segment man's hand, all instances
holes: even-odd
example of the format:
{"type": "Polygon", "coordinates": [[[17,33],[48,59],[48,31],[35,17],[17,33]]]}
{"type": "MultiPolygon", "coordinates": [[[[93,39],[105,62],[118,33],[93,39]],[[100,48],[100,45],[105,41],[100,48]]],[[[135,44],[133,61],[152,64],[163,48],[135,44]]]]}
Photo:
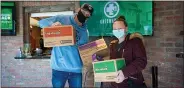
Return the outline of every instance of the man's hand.
{"type": "Polygon", "coordinates": [[[52,26],[59,26],[63,25],[59,22],[56,22],[51,25],[52,26]]]}
{"type": "Polygon", "coordinates": [[[30,17],[30,24],[31,26],[35,26],[39,27],[38,21],[39,22],[37,19],[33,18],[30,17]]]}
{"type": "Polygon", "coordinates": [[[116,83],[120,83],[124,81],[126,79],[122,71],[120,69],[117,73],[116,83]]]}

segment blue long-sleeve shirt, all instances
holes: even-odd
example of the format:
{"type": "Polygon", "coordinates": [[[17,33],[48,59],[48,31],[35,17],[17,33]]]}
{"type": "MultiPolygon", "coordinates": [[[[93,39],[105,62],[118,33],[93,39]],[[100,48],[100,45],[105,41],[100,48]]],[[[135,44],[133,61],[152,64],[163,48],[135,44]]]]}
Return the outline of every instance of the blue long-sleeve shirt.
{"type": "Polygon", "coordinates": [[[39,21],[39,26],[42,28],[51,26],[52,24],[56,22],[60,22],[63,25],[72,25],[76,31],[76,43],[75,45],[67,46],[61,46],[53,47],[51,54],[51,68],[55,70],[61,71],[72,72],[81,73],[82,71],[82,66],[83,66],[78,49],[78,46],[85,44],[88,42],[88,37],[87,28],[86,24],[83,24],[83,26],[79,26],[76,22],[75,23],[74,16],[67,16],[57,15],[59,16],[54,16],[49,18],[43,19],[39,21]]]}

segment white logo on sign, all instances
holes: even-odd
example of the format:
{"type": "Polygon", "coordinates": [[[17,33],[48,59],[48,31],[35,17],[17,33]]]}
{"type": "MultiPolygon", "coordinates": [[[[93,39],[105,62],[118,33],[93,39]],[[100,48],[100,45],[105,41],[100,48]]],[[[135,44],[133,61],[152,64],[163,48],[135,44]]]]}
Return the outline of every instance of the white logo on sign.
{"type": "Polygon", "coordinates": [[[107,2],[104,8],[104,12],[107,17],[112,18],[116,16],[119,12],[119,6],[117,2],[107,2]]]}

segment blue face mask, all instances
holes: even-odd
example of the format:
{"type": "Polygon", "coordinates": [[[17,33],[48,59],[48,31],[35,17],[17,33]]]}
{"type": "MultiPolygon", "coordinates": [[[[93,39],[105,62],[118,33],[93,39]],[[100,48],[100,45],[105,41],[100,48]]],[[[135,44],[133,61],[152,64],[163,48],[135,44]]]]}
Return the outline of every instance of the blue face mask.
{"type": "Polygon", "coordinates": [[[113,35],[119,39],[120,38],[126,35],[126,34],[124,30],[125,29],[115,29],[117,30],[113,30],[113,35]]]}

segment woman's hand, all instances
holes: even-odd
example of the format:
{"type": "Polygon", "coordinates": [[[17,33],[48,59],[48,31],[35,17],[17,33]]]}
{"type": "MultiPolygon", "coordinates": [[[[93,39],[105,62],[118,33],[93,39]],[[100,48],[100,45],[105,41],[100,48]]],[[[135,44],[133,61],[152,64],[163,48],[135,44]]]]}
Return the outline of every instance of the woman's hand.
{"type": "Polygon", "coordinates": [[[122,71],[120,70],[117,72],[116,83],[120,83],[124,81],[126,79],[122,71]]]}

